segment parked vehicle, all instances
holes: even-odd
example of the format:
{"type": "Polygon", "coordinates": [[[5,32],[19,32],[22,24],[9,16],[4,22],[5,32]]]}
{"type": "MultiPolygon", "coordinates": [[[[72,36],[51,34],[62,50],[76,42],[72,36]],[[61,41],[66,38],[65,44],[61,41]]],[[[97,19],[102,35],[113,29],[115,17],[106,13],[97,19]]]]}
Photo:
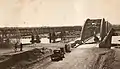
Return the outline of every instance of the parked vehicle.
{"type": "Polygon", "coordinates": [[[69,44],[65,44],[65,51],[68,52],[66,53],[71,52],[71,46],[69,44]]]}
{"type": "Polygon", "coordinates": [[[51,59],[52,61],[56,61],[63,60],[64,56],[64,53],[60,50],[54,50],[52,56],[51,54],[51,59]]]}
{"type": "Polygon", "coordinates": [[[60,49],[63,54],[65,54],[65,49],[66,48],[62,47],[60,49]]]}
{"type": "Polygon", "coordinates": [[[75,43],[80,45],[83,44],[81,40],[76,40],[75,43]]]}
{"type": "Polygon", "coordinates": [[[71,43],[71,47],[74,48],[76,45],[76,43],[71,43]]]}
{"type": "Polygon", "coordinates": [[[75,41],[73,41],[67,44],[70,45],[71,48],[74,48],[76,45],[75,41]]]}

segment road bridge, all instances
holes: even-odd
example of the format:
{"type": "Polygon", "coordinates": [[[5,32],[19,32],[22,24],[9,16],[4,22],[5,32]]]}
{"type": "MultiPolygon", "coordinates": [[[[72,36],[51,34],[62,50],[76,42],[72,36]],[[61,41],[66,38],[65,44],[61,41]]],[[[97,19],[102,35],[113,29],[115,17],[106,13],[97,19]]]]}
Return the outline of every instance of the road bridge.
{"type": "Polygon", "coordinates": [[[93,36],[94,36],[94,40],[95,42],[96,40],[95,39],[98,38],[99,47],[102,48],[111,48],[111,44],[112,36],[114,33],[114,29],[112,28],[112,24],[111,24],[103,18],[104,19],[87,19],[82,29],[81,34],[81,41],[84,43],[87,41],[85,40],[93,36]],[[99,35],[99,39],[98,36],[97,35],[99,35]]]}

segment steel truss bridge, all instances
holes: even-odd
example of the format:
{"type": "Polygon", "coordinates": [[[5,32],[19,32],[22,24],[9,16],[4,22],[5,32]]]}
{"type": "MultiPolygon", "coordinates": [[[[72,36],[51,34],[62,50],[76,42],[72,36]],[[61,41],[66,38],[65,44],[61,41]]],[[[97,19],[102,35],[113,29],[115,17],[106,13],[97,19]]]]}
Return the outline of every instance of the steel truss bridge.
{"type": "Polygon", "coordinates": [[[103,18],[104,19],[87,19],[85,23],[84,22],[84,27],[82,28],[81,35],[81,40],[83,43],[89,38],[93,36],[98,36],[99,38],[99,47],[102,48],[111,48],[111,43],[112,37],[114,33],[114,29],[112,28],[112,24],[111,24],[103,18]]]}

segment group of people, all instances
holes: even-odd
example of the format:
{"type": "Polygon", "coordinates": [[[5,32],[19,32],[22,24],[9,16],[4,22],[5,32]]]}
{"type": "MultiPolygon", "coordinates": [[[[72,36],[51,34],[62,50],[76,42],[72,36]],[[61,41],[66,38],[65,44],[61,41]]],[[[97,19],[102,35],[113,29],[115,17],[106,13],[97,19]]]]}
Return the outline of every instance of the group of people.
{"type": "MultiPolygon", "coordinates": [[[[19,43],[15,43],[14,50],[15,48],[15,52],[17,52],[18,44],[19,43]]],[[[24,50],[23,49],[23,45],[24,44],[20,43],[20,51],[24,50]]]]}

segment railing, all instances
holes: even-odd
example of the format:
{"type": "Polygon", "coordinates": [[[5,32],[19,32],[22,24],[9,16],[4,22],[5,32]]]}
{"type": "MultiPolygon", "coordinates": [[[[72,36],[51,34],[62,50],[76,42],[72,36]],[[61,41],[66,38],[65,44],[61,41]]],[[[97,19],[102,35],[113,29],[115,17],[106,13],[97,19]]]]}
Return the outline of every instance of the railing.
{"type": "Polygon", "coordinates": [[[114,31],[112,27],[111,29],[103,39],[99,44],[99,48],[111,48],[111,44],[112,36],[114,31]]]}
{"type": "Polygon", "coordinates": [[[107,21],[105,21],[104,17],[101,22],[100,35],[100,37],[101,39],[99,44],[99,48],[111,48],[111,44],[112,36],[114,31],[111,24],[107,21]]]}

